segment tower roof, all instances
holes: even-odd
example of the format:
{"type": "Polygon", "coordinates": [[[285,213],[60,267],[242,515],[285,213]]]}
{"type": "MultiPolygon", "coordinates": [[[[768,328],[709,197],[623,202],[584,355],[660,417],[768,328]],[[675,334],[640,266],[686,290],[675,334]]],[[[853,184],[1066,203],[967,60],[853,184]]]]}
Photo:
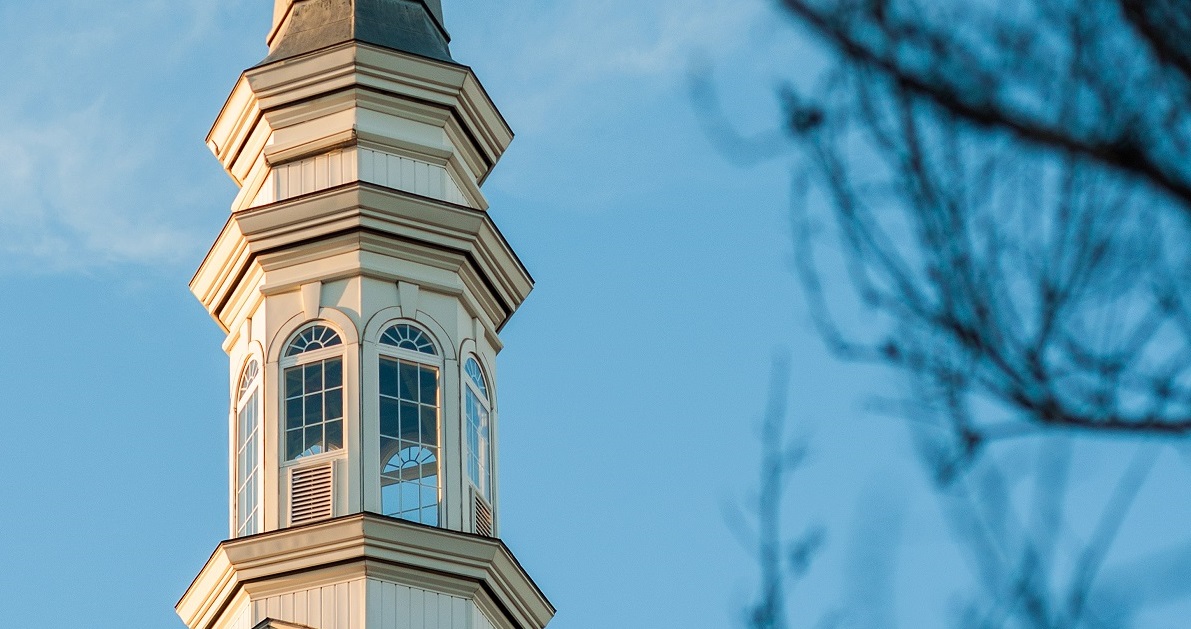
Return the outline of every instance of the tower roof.
{"type": "Polygon", "coordinates": [[[268,39],[270,51],[263,64],[297,56],[349,41],[358,41],[448,62],[452,61],[448,45],[449,36],[443,25],[441,0],[276,0],[273,28],[268,39]]]}

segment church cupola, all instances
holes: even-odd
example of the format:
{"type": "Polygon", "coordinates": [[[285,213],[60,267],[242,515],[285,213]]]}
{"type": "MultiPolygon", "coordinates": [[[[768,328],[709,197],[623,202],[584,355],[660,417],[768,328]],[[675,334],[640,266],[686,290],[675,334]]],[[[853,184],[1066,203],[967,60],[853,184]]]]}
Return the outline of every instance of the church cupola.
{"type": "Polygon", "coordinates": [[[227,334],[224,349],[229,356],[229,539],[221,547],[177,608],[192,629],[222,627],[247,629],[269,618],[319,629],[391,626],[389,595],[451,606],[460,621],[439,627],[543,627],[554,612],[500,541],[497,356],[502,346],[498,333],[532,289],[532,280],[492,221],[480,186],[512,140],[512,133],[470,69],[452,62],[438,0],[276,0],[268,57],[242,75],[206,139],[209,147],[241,189],[226,225],[191,282],[191,289],[227,334]],[[340,577],[363,616],[328,619],[323,599],[317,619],[309,601],[340,577]],[[288,607],[272,608],[275,597],[288,597],[288,607]],[[238,589],[219,579],[243,580],[238,589]]]}

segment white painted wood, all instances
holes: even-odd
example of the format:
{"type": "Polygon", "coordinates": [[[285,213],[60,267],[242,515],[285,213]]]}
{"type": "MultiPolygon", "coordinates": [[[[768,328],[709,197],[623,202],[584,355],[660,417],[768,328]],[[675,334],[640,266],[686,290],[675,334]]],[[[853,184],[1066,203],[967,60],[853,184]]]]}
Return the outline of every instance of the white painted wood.
{"type": "Polygon", "coordinates": [[[252,629],[251,616],[251,604],[245,604],[239,609],[231,612],[223,617],[227,620],[217,626],[221,629],[252,629]]]}
{"type": "Polygon", "coordinates": [[[491,623],[480,625],[474,624],[474,614],[483,615],[471,600],[374,579],[370,579],[366,587],[368,628],[378,627],[382,629],[475,629],[479,627],[492,627],[491,623]]]}
{"type": "Polygon", "coordinates": [[[472,621],[470,629],[496,629],[494,624],[478,607],[473,604],[471,606],[471,617],[472,621]]]}
{"type": "Polygon", "coordinates": [[[470,615],[470,610],[475,608],[475,605],[464,599],[451,597],[451,601],[453,621],[456,625],[460,625],[472,629],[473,625],[468,622],[470,615]]]}
{"type": "Polygon", "coordinates": [[[407,587],[401,587],[394,584],[387,583],[383,585],[395,588],[396,592],[396,605],[390,612],[392,615],[391,626],[395,629],[408,629],[413,626],[412,599],[412,589],[407,587]]]}
{"type": "Polygon", "coordinates": [[[264,185],[251,205],[255,207],[304,195],[355,181],[363,181],[461,205],[467,203],[465,195],[446,167],[373,149],[354,147],[334,151],[297,161],[279,165],[267,176],[264,185]]]}
{"type": "Polygon", "coordinates": [[[308,591],[300,591],[294,593],[293,615],[295,623],[302,624],[307,624],[307,620],[309,616],[309,600],[308,591]]]}
{"type": "Polygon", "coordinates": [[[253,602],[251,623],[235,629],[248,629],[267,618],[309,626],[315,629],[361,629],[365,627],[363,617],[366,601],[365,597],[366,583],[364,579],[355,580],[277,595],[253,602]]]}
{"type": "MultiPolygon", "coordinates": [[[[409,629],[426,629],[425,615],[425,602],[426,592],[422,589],[410,588],[409,619],[409,629]]],[[[399,615],[402,610],[398,610],[399,615]]]]}

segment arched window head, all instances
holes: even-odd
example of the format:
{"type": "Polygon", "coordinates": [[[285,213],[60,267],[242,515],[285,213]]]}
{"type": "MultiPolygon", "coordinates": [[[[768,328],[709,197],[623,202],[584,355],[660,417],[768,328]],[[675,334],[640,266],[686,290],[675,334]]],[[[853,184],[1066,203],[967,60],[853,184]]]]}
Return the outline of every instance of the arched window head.
{"type": "Polygon", "coordinates": [[[427,333],[412,325],[401,323],[388,327],[380,338],[378,363],[381,467],[380,480],[382,512],[386,515],[434,526],[439,525],[439,500],[440,360],[438,350],[427,333]]]}
{"type": "Polygon", "coordinates": [[[242,375],[240,382],[238,399],[243,399],[246,395],[251,387],[255,385],[255,382],[260,373],[260,366],[258,361],[254,359],[249,362],[242,375]]]}
{"type": "Polygon", "coordinates": [[[473,358],[468,358],[465,364],[465,370],[471,381],[477,388],[482,397],[487,401],[488,395],[487,386],[482,372],[477,361],[473,358]]]}
{"type": "Polygon", "coordinates": [[[259,395],[260,365],[254,358],[246,366],[240,380],[236,404],[236,485],[237,489],[235,510],[236,536],[240,537],[259,533],[260,465],[260,424],[259,395]]]}
{"type": "Polygon", "coordinates": [[[285,354],[287,358],[310,352],[342,345],[341,337],[333,329],[322,325],[315,325],[304,330],[295,337],[288,345],[285,354]]]}
{"type": "Polygon", "coordinates": [[[429,355],[436,356],[438,352],[433,342],[428,335],[419,328],[406,324],[397,324],[388,328],[382,335],[380,341],[383,345],[419,352],[429,355]]]}
{"type": "Polygon", "coordinates": [[[292,461],[303,457],[341,450],[343,446],[344,416],[343,360],[341,354],[324,350],[333,350],[343,345],[338,333],[324,325],[314,325],[299,332],[288,344],[283,362],[284,419],[283,420],[285,461],[292,461]]]}
{"type": "Polygon", "coordinates": [[[464,370],[467,375],[465,386],[465,399],[466,439],[468,452],[467,465],[468,476],[479,495],[487,501],[491,500],[491,477],[490,425],[491,405],[486,381],[478,362],[470,356],[465,363],[464,370]]]}

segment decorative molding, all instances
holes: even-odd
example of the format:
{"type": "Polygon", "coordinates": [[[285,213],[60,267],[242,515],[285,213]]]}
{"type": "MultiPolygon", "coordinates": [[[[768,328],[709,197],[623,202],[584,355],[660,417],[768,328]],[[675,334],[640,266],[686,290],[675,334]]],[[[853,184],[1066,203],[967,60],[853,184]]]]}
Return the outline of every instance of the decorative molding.
{"type": "Polygon", "coordinates": [[[237,312],[225,309],[234,294],[243,289],[242,280],[249,269],[269,259],[263,291],[293,290],[313,280],[329,281],[364,274],[380,278],[406,279],[394,273],[392,262],[377,258],[372,266],[365,250],[418,263],[409,269],[439,269],[455,274],[425,278],[446,292],[466,291],[478,300],[472,315],[485,314],[497,332],[532,290],[533,281],[486,213],[366,183],[358,183],[236,213],[228,223],[192,281],[191,289],[225,328],[237,312]],[[341,267],[329,266],[333,252],[354,256],[341,267]],[[292,280],[280,272],[283,267],[294,270],[292,280]],[[305,261],[316,266],[300,268],[305,261]]]}
{"type": "MultiPolygon", "coordinates": [[[[356,134],[367,135],[375,142],[399,146],[455,163],[460,171],[453,174],[462,196],[478,207],[487,207],[477,189],[513,139],[513,133],[469,68],[359,43],[333,47],[309,56],[254,68],[241,77],[208,135],[208,145],[239,185],[244,186],[258,163],[276,164],[356,143],[356,134]],[[372,110],[435,127],[440,135],[432,143],[392,134],[390,125],[371,128],[361,116],[372,110]]],[[[268,192],[253,192],[249,196],[267,198],[268,192]]]]}
{"type": "Polygon", "coordinates": [[[311,320],[317,318],[321,307],[321,295],[322,283],[317,281],[302,285],[300,289],[303,313],[307,320],[311,320]]]}
{"type": "Polygon", "coordinates": [[[402,281],[397,282],[398,288],[399,300],[398,305],[401,310],[404,317],[413,319],[416,318],[419,303],[420,289],[418,285],[413,283],[402,281]]]}
{"type": "Polygon", "coordinates": [[[221,543],[175,608],[190,629],[211,628],[226,605],[243,590],[253,598],[282,590],[293,591],[337,573],[341,579],[357,579],[364,576],[389,579],[395,576],[431,591],[440,591],[478,600],[489,596],[511,625],[524,629],[542,629],[556,612],[501,540],[414,524],[373,514],[363,513],[221,543]]]}

